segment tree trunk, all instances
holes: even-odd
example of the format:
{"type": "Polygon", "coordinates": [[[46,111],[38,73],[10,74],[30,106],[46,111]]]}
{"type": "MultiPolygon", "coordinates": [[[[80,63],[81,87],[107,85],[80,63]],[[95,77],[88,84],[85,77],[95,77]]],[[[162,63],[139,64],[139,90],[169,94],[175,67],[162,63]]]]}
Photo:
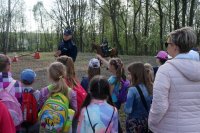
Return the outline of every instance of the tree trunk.
{"type": "Polygon", "coordinates": [[[5,42],[3,52],[5,54],[7,54],[9,42],[9,32],[10,28],[11,14],[11,0],[8,0],[8,11],[7,16],[6,29],[5,38],[5,42]]]}
{"type": "MultiPolygon", "coordinates": [[[[145,17],[145,25],[144,34],[145,40],[147,39],[148,35],[148,28],[149,18],[148,20],[149,16],[149,0],[146,0],[145,11],[146,12],[145,17]]],[[[145,45],[144,52],[144,53],[148,55],[148,49],[147,42],[145,41],[144,47],[145,45]]]]}
{"type": "Polygon", "coordinates": [[[195,0],[191,0],[190,14],[189,21],[189,26],[193,26],[194,12],[195,0]]]}
{"type": "Polygon", "coordinates": [[[179,23],[179,2],[181,1],[177,0],[174,0],[175,10],[174,24],[174,30],[179,29],[180,28],[179,23]]]}
{"type": "MultiPolygon", "coordinates": [[[[113,27],[113,32],[114,46],[116,46],[118,49],[122,49],[120,44],[119,43],[118,35],[117,32],[117,28],[116,21],[114,17],[111,18],[113,27]]],[[[121,54],[123,54],[123,51],[120,51],[121,54]]]]}
{"type": "Polygon", "coordinates": [[[128,25],[127,27],[128,23],[128,8],[129,0],[127,0],[126,11],[126,13],[125,18],[126,16],[125,21],[125,46],[126,54],[130,54],[128,52],[128,44],[129,46],[128,41],[128,25]]]}
{"type": "Polygon", "coordinates": [[[172,17],[171,19],[172,6],[171,4],[172,0],[170,0],[169,3],[169,21],[170,29],[170,33],[172,30],[172,17]]]}
{"type": "Polygon", "coordinates": [[[159,24],[160,28],[160,48],[163,49],[163,14],[161,4],[161,0],[158,0],[159,16],[160,20],[159,24]]]}
{"type": "MultiPolygon", "coordinates": [[[[134,10],[134,16],[133,27],[133,31],[134,41],[133,45],[135,45],[135,53],[137,56],[138,52],[138,41],[136,33],[137,32],[136,28],[137,16],[140,10],[141,6],[141,0],[139,1],[140,3],[139,4],[139,8],[138,6],[137,10],[134,10]]],[[[136,6],[136,2],[135,4],[136,1],[134,1],[134,6],[136,6]]],[[[135,9],[135,7],[133,8],[135,9]]],[[[140,26],[140,23],[139,24],[140,26]]]]}
{"type": "MultiPolygon", "coordinates": [[[[120,1],[117,0],[109,0],[109,7],[110,17],[112,22],[113,32],[114,46],[115,46],[119,49],[122,50],[122,48],[119,42],[119,40],[117,28],[116,22],[117,14],[117,8],[120,8],[118,6],[118,2],[120,1]]],[[[123,54],[123,51],[118,51],[122,54],[123,54]]]]}
{"type": "Polygon", "coordinates": [[[182,27],[185,27],[185,19],[187,8],[187,0],[182,0],[182,27]]]}

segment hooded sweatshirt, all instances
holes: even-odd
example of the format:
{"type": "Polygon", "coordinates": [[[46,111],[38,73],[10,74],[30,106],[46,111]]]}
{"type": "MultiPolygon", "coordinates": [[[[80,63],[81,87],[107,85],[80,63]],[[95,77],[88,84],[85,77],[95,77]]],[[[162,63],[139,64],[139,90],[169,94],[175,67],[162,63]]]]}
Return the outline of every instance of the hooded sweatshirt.
{"type": "Polygon", "coordinates": [[[152,104],[149,115],[149,128],[155,133],[199,133],[200,131],[200,62],[195,60],[193,55],[192,57],[190,53],[186,54],[179,54],[173,59],[167,62],[159,68],[155,80],[153,88],[153,99],[152,104]]]}

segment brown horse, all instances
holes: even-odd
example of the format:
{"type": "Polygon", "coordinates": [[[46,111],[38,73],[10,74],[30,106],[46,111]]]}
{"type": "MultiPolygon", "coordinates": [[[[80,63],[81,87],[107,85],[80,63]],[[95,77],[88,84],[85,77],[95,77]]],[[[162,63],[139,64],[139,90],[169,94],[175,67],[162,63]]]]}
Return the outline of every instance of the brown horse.
{"type": "MultiPolygon", "coordinates": [[[[92,43],[92,51],[96,50],[96,53],[102,56],[102,57],[106,57],[102,51],[101,46],[94,43],[92,43]]],[[[113,49],[109,50],[108,57],[112,57],[110,58],[114,57],[118,57],[118,50],[115,48],[111,48],[113,49]]]]}

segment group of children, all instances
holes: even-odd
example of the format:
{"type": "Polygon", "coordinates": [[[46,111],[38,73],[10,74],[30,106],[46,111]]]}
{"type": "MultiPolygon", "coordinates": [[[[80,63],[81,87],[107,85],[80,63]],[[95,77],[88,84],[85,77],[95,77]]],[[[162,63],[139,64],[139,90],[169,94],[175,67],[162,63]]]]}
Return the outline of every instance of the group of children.
{"type": "MultiPolygon", "coordinates": [[[[54,132],[92,133],[100,133],[107,132],[115,133],[122,132],[121,126],[122,124],[126,125],[126,133],[135,132],[144,132],[148,131],[147,120],[151,102],[152,100],[152,95],[154,75],[157,68],[153,68],[150,64],[146,64],[139,62],[131,63],[128,67],[126,76],[125,71],[125,67],[120,58],[112,58],[108,61],[103,58],[99,55],[89,61],[88,70],[88,77],[83,77],[81,83],[79,81],[76,77],[74,65],[72,58],[67,56],[61,56],[57,58],[56,62],[51,63],[48,69],[48,78],[51,84],[39,90],[32,89],[32,85],[37,74],[31,69],[26,69],[21,72],[20,81],[14,80],[10,71],[11,67],[11,63],[9,59],[6,55],[0,54],[0,108],[0,132],[12,133],[16,132],[21,133],[54,132]],[[20,121],[16,123],[12,115],[11,110],[8,106],[7,102],[1,94],[4,91],[8,92],[12,96],[20,103],[22,112],[17,114],[20,121]],[[101,75],[100,64],[100,59],[108,68],[111,75],[108,79],[101,75]],[[126,123],[120,123],[119,120],[118,111],[121,107],[124,103],[124,111],[127,115],[126,123]],[[125,80],[128,85],[124,87],[125,80]],[[10,112],[11,116],[7,113],[10,112]],[[125,100],[120,100],[125,98],[125,100]]],[[[162,63],[167,59],[167,55],[163,51],[155,57],[162,63]]]]}

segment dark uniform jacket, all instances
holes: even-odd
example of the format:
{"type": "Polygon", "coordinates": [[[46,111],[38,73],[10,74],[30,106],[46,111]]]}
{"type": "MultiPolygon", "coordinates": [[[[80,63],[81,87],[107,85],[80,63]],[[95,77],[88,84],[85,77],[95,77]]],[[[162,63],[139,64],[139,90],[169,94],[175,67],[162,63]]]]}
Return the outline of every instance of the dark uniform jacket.
{"type": "Polygon", "coordinates": [[[77,47],[72,40],[65,41],[63,40],[58,47],[58,51],[59,49],[61,51],[61,55],[59,56],[66,55],[72,58],[74,62],[75,62],[77,55],[77,47]]]}

